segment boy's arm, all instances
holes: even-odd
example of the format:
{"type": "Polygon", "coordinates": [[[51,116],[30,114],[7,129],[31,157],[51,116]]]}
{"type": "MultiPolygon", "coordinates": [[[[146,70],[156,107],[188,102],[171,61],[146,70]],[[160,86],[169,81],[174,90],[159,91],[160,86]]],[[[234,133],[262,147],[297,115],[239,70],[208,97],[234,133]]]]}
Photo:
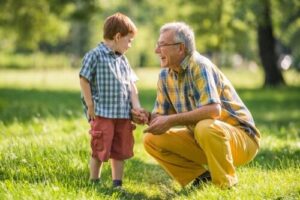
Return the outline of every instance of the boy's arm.
{"type": "Polygon", "coordinates": [[[133,109],[138,108],[142,107],[140,105],[138,94],[138,91],[136,86],[134,82],[131,82],[131,101],[132,107],[133,109]]]}
{"type": "Polygon", "coordinates": [[[80,77],[80,82],[81,90],[84,98],[85,104],[86,102],[87,108],[88,108],[87,113],[89,120],[93,120],[95,119],[94,104],[92,98],[91,89],[89,81],[85,78],[81,76],[80,77]]]}
{"type": "Polygon", "coordinates": [[[132,119],[135,123],[142,124],[148,123],[147,111],[142,108],[141,107],[139,100],[137,87],[136,86],[134,82],[131,82],[131,100],[132,108],[131,113],[132,115],[132,119]]]}

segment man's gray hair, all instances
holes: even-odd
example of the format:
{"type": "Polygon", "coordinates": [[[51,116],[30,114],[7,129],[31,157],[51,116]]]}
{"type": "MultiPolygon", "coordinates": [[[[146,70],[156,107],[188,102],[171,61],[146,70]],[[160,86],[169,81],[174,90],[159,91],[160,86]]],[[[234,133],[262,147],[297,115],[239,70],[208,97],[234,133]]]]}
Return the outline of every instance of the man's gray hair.
{"type": "Polygon", "coordinates": [[[184,43],[185,47],[186,47],[187,53],[191,55],[196,49],[195,48],[195,42],[194,33],[193,31],[186,23],[182,22],[173,22],[165,24],[161,27],[160,32],[161,33],[165,32],[169,30],[173,30],[175,34],[174,42],[180,42],[184,43]]]}

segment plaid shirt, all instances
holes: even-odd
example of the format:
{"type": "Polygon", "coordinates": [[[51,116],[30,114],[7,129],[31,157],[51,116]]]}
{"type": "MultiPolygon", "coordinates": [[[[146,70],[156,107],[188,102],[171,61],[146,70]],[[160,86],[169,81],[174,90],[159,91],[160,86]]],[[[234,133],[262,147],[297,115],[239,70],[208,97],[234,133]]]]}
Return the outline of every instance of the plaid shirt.
{"type": "MultiPolygon", "coordinates": [[[[129,63],[127,59],[124,55],[117,55],[103,43],[100,43],[97,47],[90,51],[84,56],[81,69],[79,74],[90,82],[92,96],[94,103],[95,115],[110,118],[123,118],[130,119],[131,101],[131,87],[130,83],[136,81],[137,77],[131,68],[129,63]]],[[[81,94],[84,107],[86,114],[87,108],[85,103],[82,95],[81,94]]]]}
{"type": "MultiPolygon", "coordinates": [[[[213,63],[203,56],[198,53],[195,53],[191,56],[187,56],[181,64],[183,70],[178,73],[168,68],[163,69],[159,75],[157,96],[153,112],[161,115],[165,115],[186,112],[196,109],[208,104],[217,103],[221,104],[221,116],[219,120],[235,126],[239,126],[245,130],[250,135],[259,137],[259,132],[256,128],[251,114],[242,101],[229,81],[217,67],[213,63]]],[[[193,130],[194,126],[188,127],[193,130]]]]}

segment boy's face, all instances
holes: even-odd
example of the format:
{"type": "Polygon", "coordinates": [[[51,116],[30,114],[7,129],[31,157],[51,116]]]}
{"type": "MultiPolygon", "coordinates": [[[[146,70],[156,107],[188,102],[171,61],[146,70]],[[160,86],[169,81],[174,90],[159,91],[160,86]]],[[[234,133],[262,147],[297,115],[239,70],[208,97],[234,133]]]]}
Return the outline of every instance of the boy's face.
{"type": "Polygon", "coordinates": [[[119,33],[116,36],[116,46],[115,51],[120,52],[118,53],[124,54],[131,46],[132,40],[133,42],[134,34],[132,33],[130,33],[122,37],[119,33]]]}

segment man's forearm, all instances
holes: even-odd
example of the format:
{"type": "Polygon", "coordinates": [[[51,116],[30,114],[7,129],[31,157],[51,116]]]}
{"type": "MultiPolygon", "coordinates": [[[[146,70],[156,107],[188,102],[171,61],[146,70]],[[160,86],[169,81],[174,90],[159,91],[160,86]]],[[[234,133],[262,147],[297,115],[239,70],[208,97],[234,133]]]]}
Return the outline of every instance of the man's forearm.
{"type": "Polygon", "coordinates": [[[192,111],[181,113],[169,115],[169,119],[172,126],[183,125],[188,125],[195,124],[202,120],[207,119],[216,119],[220,117],[221,111],[221,106],[218,104],[210,104],[197,109],[192,111]]]}

